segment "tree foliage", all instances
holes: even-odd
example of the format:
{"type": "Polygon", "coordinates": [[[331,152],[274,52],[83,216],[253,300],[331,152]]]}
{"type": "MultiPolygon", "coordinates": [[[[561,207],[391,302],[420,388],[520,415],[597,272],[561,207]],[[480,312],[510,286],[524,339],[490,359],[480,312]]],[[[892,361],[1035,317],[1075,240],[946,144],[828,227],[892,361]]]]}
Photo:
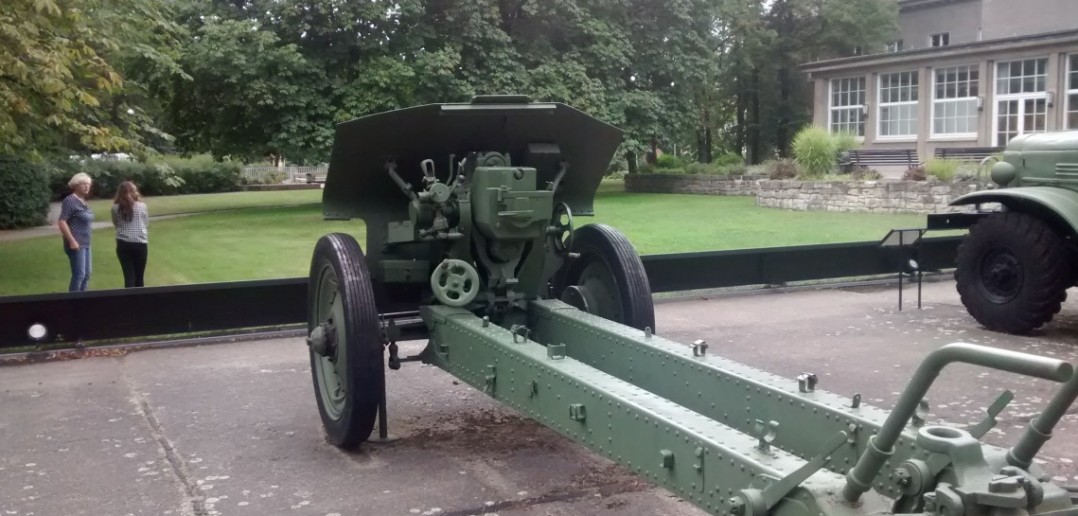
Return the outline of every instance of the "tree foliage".
{"type": "Polygon", "coordinates": [[[746,152],[751,162],[785,152],[792,134],[808,121],[810,86],[796,66],[810,60],[849,54],[855,46],[877,48],[890,37],[896,16],[894,0],[372,0],[79,0],[10,0],[0,18],[0,106],[1,152],[48,146],[99,150],[146,146],[249,160],[282,156],[294,161],[323,161],[329,156],[333,124],[367,114],[421,103],[466,101],[475,94],[522,93],[538,100],[565,102],[626,130],[623,154],[630,159],[662,149],[709,163],[713,151],[746,152]]]}
{"type": "Polygon", "coordinates": [[[170,54],[174,42],[174,27],[161,0],[5,0],[0,16],[0,154],[37,156],[59,150],[76,149],[100,151],[143,150],[148,136],[161,134],[145,113],[153,94],[142,81],[164,74],[180,73],[170,54]],[[130,79],[124,79],[123,67],[130,65],[130,79]]]}

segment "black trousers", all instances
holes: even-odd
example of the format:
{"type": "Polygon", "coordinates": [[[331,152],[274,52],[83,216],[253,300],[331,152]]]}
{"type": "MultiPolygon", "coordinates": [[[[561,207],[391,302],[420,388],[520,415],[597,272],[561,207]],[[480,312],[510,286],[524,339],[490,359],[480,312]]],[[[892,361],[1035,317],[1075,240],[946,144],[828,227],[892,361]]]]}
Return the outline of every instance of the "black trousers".
{"type": "Polygon", "coordinates": [[[148,251],[148,244],[144,243],[139,243],[116,240],[116,252],[123,272],[125,288],[138,287],[144,286],[144,273],[147,261],[148,251]]]}

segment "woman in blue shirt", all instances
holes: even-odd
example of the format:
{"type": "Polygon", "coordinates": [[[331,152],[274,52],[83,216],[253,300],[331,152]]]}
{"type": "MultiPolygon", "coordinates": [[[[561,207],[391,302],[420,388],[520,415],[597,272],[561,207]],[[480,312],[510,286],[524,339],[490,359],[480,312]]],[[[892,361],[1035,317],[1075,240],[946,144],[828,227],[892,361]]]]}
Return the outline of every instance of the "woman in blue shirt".
{"type": "Polygon", "coordinates": [[[68,183],[72,191],[62,202],[58,225],[64,240],[64,250],[69,259],[71,271],[71,278],[68,291],[86,291],[88,281],[92,271],[92,257],[90,248],[92,227],[94,215],[86,202],[92,183],[90,176],[84,173],[76,173],[68,183]]]}

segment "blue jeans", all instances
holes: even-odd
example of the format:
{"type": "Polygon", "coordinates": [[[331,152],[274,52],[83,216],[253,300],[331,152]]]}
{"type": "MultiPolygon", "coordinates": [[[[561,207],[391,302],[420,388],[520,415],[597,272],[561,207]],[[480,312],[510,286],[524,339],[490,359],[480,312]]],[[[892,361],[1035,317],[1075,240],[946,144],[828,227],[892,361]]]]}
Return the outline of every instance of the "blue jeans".
{"type": "Polygon", "coordinates": [[[70,249],[65,242],[64,250],[69,259],[71,271],[71,278],[69,286],[69,291],[73,292],[78,291],[85,291],[87,288],[87,284],[92,272],[92,260],[91,249],[89,245],[81,246],[76,250],[70,249]]]}

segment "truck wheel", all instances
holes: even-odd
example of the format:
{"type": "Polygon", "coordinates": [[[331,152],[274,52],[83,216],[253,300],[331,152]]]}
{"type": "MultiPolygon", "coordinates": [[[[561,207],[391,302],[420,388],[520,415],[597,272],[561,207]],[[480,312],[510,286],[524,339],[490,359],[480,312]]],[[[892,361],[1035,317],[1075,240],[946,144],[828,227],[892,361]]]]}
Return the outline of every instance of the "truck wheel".
{"type": "Polygon", "coordinates": [[[581,256],[570,261],[563,271],[560,293],[560,299],[587,312],[622,324],[640,329],[647,327],[655,329],[654,307],[648,279],[642,263],[634,248],[624,235],[610,226],[599,224],[590,224],[579,228],[573,232],[570,251],[581,256]]]}
{"type": "Polygon", "coordinates": [[[1027,214],[1012,212],[1003,212],[986,217],[970,228],[969,234],[959,248],[955,275],[958,292],[967,311],[980,323],[991,330],[1017,334],[1025,334],[1048,322],[1060,309],[1072,276],[1062,238],[1043,222],[1027,214]]]}
{"type": "Polygon", "coordinates": [[[328,439],[334,445],[347,449],[354,448],[370,437],[384,387],[383,347],[380,335],[378,313],[367,264],[358,243],[349,235],[334,233],[322,237],[316,244],[311,265],[308,292],[308,327],[311,368],[317,404],[328,439]]]}

